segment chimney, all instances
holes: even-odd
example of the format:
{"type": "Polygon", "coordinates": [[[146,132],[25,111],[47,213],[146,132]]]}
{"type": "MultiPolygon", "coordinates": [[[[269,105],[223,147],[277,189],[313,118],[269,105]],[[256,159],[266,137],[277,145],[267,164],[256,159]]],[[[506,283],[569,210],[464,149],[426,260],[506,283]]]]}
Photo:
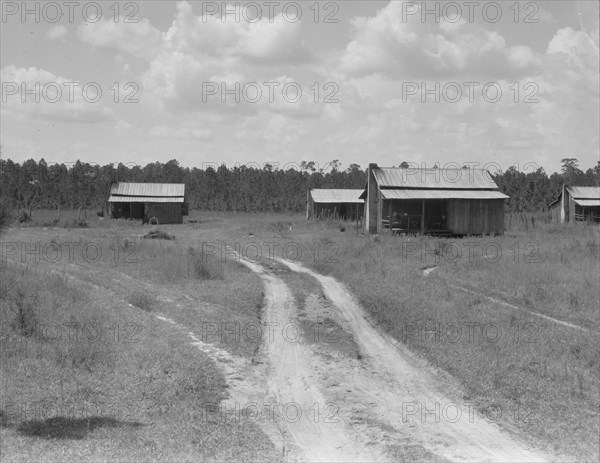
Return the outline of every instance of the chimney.
{"type": "Polygon", "coordinates": [[[368,171],[367,197],[365,214],[367,221],[367,232],[371,234],[376,234],[378,231],[378,190],[376,181],[373,173],[373,169],[377,169],[378,165],[375,163],[370,163],[368,171]]]}

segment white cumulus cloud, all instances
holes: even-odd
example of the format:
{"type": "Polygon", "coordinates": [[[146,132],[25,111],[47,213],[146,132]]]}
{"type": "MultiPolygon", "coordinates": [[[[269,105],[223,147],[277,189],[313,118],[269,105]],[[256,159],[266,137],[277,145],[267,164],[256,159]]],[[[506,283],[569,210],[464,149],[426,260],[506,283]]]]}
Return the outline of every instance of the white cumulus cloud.
{"type": "Polygon", "coordinates": [[[25,68],[9,65],[0,70],[0,79],[3,84],[3,110],[7,114],[20,120],[30,119],[91,123],[104,121],[112,118],[112,111],[104,105],[102,101],[97,99],[97,94],[91,89],[84,94],[81,82],[56,75],[46,70],[34,67],[25,68]]]}
{"type": "Polygon", "coordinates": [[[98,21],[93,23],[85,22],[78,26],[77,31],[77,35],[80,40],[95,47],[126,53],[136,56],[149,58],[153,56],[161,42],[161,32],[149,23],[148,19],[142,19],[136,23],[132,23],[121,21],[114,21],[102,18],[98,21]]]}
{"type": "Polygon", "coordinates": [[[52,40],[60,40],[60,39],[64,40],[68,35],[68,31],[66,27],[62,25],[56,25],[52,27],[51,27],[47,33],[47,37],[52,40]]]}

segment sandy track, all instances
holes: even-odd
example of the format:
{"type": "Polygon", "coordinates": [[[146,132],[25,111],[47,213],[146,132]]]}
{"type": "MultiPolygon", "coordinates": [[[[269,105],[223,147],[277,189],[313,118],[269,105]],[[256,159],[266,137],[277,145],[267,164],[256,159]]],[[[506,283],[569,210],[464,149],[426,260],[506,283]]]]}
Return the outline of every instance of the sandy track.
{"type": "Polygon", "coordinates": [[[336,417],[332,417],[323,411],[328,403],[320,390],[310,360],[311,353],[302,342],[289,342],[289,338],[294,337],[290,330],[288,341],[283,337],[281,329],[294,321],[296,307],[293,297],[284,282],[258,265],[242,259],[243,263],[260,276],[264,283],[266,304],[265,321],[276,328],[274,336],[266,341],[269,366],[267,394],[281,405],[297,404],[301,410],[301,418],[296,420],[297,413],[293,406],[288,409],[288,417],[280,416],[279,425],[287,446],[287,460],[323,462],[378,461],[383,459],[377,451],[366,447],[360,443],[359,436],[349,430],[347,426],[336,417]],[[316,406],[319,410],[318,416],[315,412],[316,406]]]}
{"type": "MultiPolygon", "coordinates": [[[[365,409],[370,415],[395,428],[401,441],[408,443],[418,443],[431,452],[452,461],[476,461],[523,462],[546,461],[546,457],[529,449],[525,445],[515,441],[493,424],[480,417],[473,416],[463,404],[456,404],[443,393],[433,375],[425,370],[403,346],[388,336],[378,332],[365,318],[362,309],[343,284],[331,277],[318,274],[294,262],[279,260],[292,271],[309,274],[320,283],[325,294],[341,313],[365,357],[366,371],[351,374],[353,386],[364,394],[364,402],[370,404],[365,409]],[[462,413],[458,419],[457,409],[462,413]]],[[[340,376],[344,376],[345,372],[340,372],[340,376]]]]}

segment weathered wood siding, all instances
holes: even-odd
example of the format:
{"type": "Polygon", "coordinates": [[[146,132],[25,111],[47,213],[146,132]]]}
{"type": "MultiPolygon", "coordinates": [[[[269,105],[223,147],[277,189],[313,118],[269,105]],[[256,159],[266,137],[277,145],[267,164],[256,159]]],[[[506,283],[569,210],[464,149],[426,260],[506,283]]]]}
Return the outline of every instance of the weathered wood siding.
{"type": "Polygon", "coordinates": [[[307,191],[307,207],[306,216],[307,220],[315,217],[314,204],[314,202],[311,195],[309,191],[307,191]]]}
{"type": "Polygon", "coordinates": [[[566,199],[565,204],[568,205],[567,209],[565,213],[565,222],[569,222],[573,223],[577,220],[575,220],[575,215],[577,212],[577,208],[573,198],[569,192],[569,190],[565,188],[565,197],[566,199]]]}
{"type": "Polygon", "coordinates": [[[373,168],[377,168],[377,165],[372,163],[369,166],[368,172],[367,197],[365,205],[365,214],[366,232],[373,234],[381,231],[381,201],[379,201],[379,189],[373,174],[373,168]]]}
{"type": "Polygon", "coordinates": [[[377,210],[377,221],[376,219],[377,227],[377,233],[381,233],[383,224],[381,219],[383,216],[383,201],[381,193],[379,189],[379,188],[376,189],[376,193],[377,203],[376,202],[377,210]]]}
{"type": "Polygon", "coordinates": [[[447,227],[453,233],[458,235],[503,234],[504,230],[504,200],[449,200],[447,206],[447,227]]]}
{"type": "Polygon", "coordinates": [[[562,203],[560,200],[559,202],[549,208],[551,214],[551,218],[552,222],[560,223],[561,221],[561,211],[562,203]]]}

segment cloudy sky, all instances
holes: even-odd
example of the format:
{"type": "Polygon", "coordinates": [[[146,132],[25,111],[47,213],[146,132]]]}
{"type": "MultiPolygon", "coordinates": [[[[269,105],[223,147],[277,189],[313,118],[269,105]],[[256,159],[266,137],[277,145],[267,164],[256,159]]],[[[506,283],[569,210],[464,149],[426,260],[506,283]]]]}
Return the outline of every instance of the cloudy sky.
{"type": "Polygon", "coordinates": [[[350,163],[396,165],[403,161],[442,165],[495,162],[503,171],[512,165],[526,171],[532,163],[552,172],[559,169],[561,157],[578,157],[582,168],[592,167],[599,159],[599,14],[597,1],[493,2],[444,2],[358,1],[240,2],[236,3],[167,1],[115,2],[77,2],[71,7],[61,2],[26,4],[31,13],[24,12],[20,2],[2,2],[1,40],[2,120],[2,157],[18,161],[44,157],[47,162],[146,163],[176,158],[181,165],[202,167],[208,163],[293,165],[307,159],[323,164],[337,158],[345,169],[350,163]]]}

